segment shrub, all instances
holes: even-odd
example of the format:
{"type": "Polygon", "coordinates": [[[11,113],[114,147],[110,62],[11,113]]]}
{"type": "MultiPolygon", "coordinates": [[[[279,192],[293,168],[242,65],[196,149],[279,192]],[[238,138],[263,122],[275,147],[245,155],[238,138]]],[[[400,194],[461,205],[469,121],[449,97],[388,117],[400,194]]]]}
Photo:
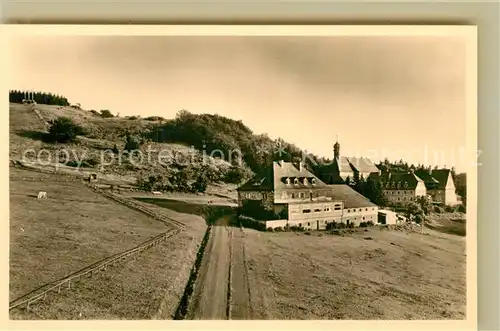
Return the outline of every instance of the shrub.
{"type": "Polygon", "coordinates": [[[268,227],[267,230],[269,232],[274,232],[273,228],[272,227],[268,227]]]}
{"type": "Polygon", "coordinates": [[[276,232],[282,232],[283,230],[283,228],[281,227],[277,227],[273,230],[276,232]]]}
{"type": "Polygon", "coordinates": [[[367,223],[365,222],[361,222],[359,225],[359,227],[363,228],[367,227],[367,223]]]}
{"type": "Polygon", "coordinates": [[[366,223],[368,227],[374,226],[375,225],[373,221],[369,220],[371,221],[367,221],[366,223]]]}
{"type": "Polygon", "coordinates": [[[451,206],[445,206],[445,211],[451,213],[455,211],[455,207],[451,206]]]}
{"type": "Polygon", "coordinates": [[[442,207],[438,206],[434,206],[434,212],[437,213],[444,213],[444,209],[442,207]]]}
{"type": "Polygon", "coordinates": [[[111,118],[115,116],[109,111],[110,110],[105,109],[100,111],[100,116],[104,118],[111,118]]]}
{"type": "Polygon", "coordinates": [[[462,204],[457,207],[457,211],[462,213],[466,213],[466,207],[462,204]]]}
{"type": "Polygon", "coordinates": [[[351,222],[351,224],[350,222],[347,226],[347,228],[352,229],[355,227],[355,224],[351,222]]]}
{"type": "Polygon", "coordinates": [[[146,117],[145,120],[152,121],[163,121],[164,119],[163,117],[159,116],[149,116],[151,117],[146,117]]]}
{"type": "Polygon", "coordinates": [[[140,141],[136,138],[131,136],[132,135],[127,134],[126,139],[126,141],[124,149],[127,151],[131,151],[139,149],[140,145],[140,141]]]}
{"type": "Polygon", "coordinates": [[[54,142],[65,143],[74,141],[77,135],[81,135],[85,134],[85,133],[82,127],[74,123],[70,118],[64,117],[60,117],[56,119],[49,122],[50,126],[49,131],[47,137],[50,142],[54,142]]]}
{"type": "Polygon", "coordinates": [[[139,118],[136,116],[130,116],[126,119],[131,120],[136,120],[139,118]]]}
{"type": "Polygon", "coordinates": [[[424,219],[423,215],[419,214],[417,215],[416,215],[414,219],[416,223],[421,224],[424,219]]]}

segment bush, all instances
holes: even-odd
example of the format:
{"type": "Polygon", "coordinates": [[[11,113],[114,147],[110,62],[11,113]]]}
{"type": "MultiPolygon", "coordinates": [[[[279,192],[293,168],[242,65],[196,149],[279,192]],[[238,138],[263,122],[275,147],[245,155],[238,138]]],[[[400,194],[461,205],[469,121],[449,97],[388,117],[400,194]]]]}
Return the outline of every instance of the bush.
{"type": "Polygon", "coordinates": [[[151,117],[146,117],[145,120],[152,121],[163,121],[164,119],[163,117],[159,116],[149,116],[151,117]]]}
{"type": "Polygon", "coordinates": [[[130,116],[126,119],[131,120],[137,120],[138,118],[138,116],[130,116]]]}
{"type": "Polygon", "coordinates": [[[460,205],[458,205],[457,210],[457,211],[462,213],[466,213],[466,207],[462,204],[460,205]]]}
{"type": "Polygon", "coordinates": [[[127,134],[126,139],[124,150],[129,151],[138,150],[140,147],[140,142],[137,138],[133,137],[132,136],[127,134]]]}
{"type": "Polygon", "coordinates": [[[64,117],[60,117],[55,120],[49,122],[50,126],[49,131],[47,137],[50,142],[54,142],[65,143],[74,141],[77,135],[81,135],[85,134],[85,133],[82,127],[74,123],[70,118],[64,117]]]}
{"type": "Polygon", "coordinates": [[[115,116],[109,111],[110,110],[105,109],[100,111],[100,116],[104,118],[111,118],[115,116]]]}
{"type": "Polygon", "coordinates": [[[359,227],[364,228],[368,226],[366,222],[361,222],[359,225],[359,227]]]}
{"type": "Polygon", "coordinates": [[[438,206],[434,206],[433,210],[434,210],[435,213],[444,213],[444,209],[442,207],[438,206]]]}
{"type": "Polygon", "coordinates": [[[422,223],[424,219],[423,215],[419,214],[417,215],[416,215],[414,219],[416,223],[420,224],[421,223],[422,223]]]}
{"type": "Polygon", "coordinates": [[[371,227],[375,225],[374,222],[370,220],[371,221],[367,221],[366,223],[368,227],[371,227]]]}
{"type": "Polygon", "coordinates": [[[281,227],[277,227],[273,230],[276,232],[282,232],[283,230],[283,228],[281,227]]]}
{"type": "Polygon", "coordinates": [[[274,232],[273,228],[272,227],[268,227],[267,230],[269,232],[274,232]]]}

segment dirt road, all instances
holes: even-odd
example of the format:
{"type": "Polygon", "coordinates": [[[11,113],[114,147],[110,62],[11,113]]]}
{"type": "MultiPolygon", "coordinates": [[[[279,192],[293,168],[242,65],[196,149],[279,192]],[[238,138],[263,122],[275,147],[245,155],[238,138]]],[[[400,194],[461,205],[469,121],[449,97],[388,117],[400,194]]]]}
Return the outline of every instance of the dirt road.
{"type": "Polygon", "coordinates": [[[200,268],[186,318],[191,319],[254,319],[252,307],[247,265],[245,259],[244,233],[240,228],[228,226],[229,216],[225,216],[212,226],[211,233],[200,268]]]}
{"type": "Polygon", "coordinates": [[[188,311],[186,319],[228,319],[228,289],[231,245],[230,238],[233,228],[228,226],[228,217],[223,217],[216,224],[212,226],[210,238],[206,248],[197,279],[195,283],[195,288],[188,311]]]}

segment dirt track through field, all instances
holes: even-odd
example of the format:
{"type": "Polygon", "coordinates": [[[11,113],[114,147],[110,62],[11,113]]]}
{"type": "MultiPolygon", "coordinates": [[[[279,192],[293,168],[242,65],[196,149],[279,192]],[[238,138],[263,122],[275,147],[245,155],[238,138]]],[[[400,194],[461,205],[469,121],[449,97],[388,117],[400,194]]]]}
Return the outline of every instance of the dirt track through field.
{"type": "Polygon", "coordinates": [[[228,319],[228,287],[230,262],[230,233],[233,229],[228,226],[228,217],[221,218],[212,228],[211,234],[203,259],[197,279],[195,283],[195,288],[186,318],[189,319],[228,319]]]}
{"type": "Polygon", "coordinates": [[[254,319],[252,307],[247,265],[245,260],[244,233],[240,228],[228,225],[229,217],[225,216],[212,225],[211,235],[204,254],[187,314],[185,319],[254,319]]]}

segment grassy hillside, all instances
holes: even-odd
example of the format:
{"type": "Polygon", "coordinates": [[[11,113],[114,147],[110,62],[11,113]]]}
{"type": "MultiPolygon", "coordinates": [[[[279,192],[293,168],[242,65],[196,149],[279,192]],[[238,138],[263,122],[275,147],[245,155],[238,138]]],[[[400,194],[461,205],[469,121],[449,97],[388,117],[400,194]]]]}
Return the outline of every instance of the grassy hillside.
{"type": "MultiPolygon", "coordinates": [[[[158,189],[180,191],[200,190],[199,186],[220,182],[237,183],[252,175],[252,171],[244,164],[232,165],[226,160],[208,155],[184,143],[158,143],[149,138],[160,122],[143,119],[130,119],[117,117],[105,118],[96,115],[89,111],[54,105],[35,105],[36,108],[46,122],[61,117],[66,117],[82,127],[86,136],[78,136],[76,141],[64,144],[46,142],[47,128],[28,105],[10,103],[10,158],[21,159],[25,151],[33,149],[37,152],[43,149],[49,153],[52,163],[59,161],[72,166],[89,167],[102,174],[111,174],[128,177],[133,176],[144,189],[158,189]],[[142,161],[137,154],[130,154],[125,151],[126,135],[137,137],[141,144],[139,148],[143,156],[142,161]],[[113,154],[112,148],[116,148],[113,154]]],[[[48,154],[41,154],[43,163],[48,160],[48,154]]],[[[35,155],[27,154],[28,158],[34,160],[35,155]]]]}

